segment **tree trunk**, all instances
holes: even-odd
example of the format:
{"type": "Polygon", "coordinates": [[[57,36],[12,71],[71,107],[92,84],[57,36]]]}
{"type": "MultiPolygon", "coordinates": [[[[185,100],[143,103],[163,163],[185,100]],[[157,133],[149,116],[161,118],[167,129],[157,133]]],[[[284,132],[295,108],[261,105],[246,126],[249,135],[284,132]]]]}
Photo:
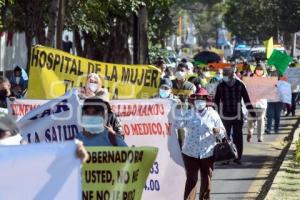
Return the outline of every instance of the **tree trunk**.
{"type": "Polygon", "coordinates": [[[57,20],[59,4],[59,0],[52,0],[51,3],[51,5],[49,13],[49,20],[48,31],[46,45],[50,46],[51,47],[55,47],[55,36],[57,20]]]}
{"type": "Polygon", "coordinates": [[[81,38],[80,33],[78,29],[75,29],[73,33],[74,35],[74,44],[77,51],[77,55],[82,57],[84,56],[83,53],[83,48],[81,42],[81,38]]]}
{"type": "Polygon", "coordinates": [[[147,27],[148,21],[148,15],[147,8],[145,7],[141,7],[141,9],[139,10],[137,18],[134,18],[134,25],[135,23],[134,30],[135,28],[134,33],[134,54],[135,52],[134,59],[134,63],[137,64],[148,64],[149,62],[148,49],[148,38],[147,34],[148,26],[147,27]]]}
{"type": "Polygon", "coordinates": [[[62,47],[62,36],[64,28],[64,24],[65,8],[65,0],[59,0],[59,9],[57,23],[56,40],[56,45],[57,49],[62,49],[60,50],[64,49],[62,47]]]}

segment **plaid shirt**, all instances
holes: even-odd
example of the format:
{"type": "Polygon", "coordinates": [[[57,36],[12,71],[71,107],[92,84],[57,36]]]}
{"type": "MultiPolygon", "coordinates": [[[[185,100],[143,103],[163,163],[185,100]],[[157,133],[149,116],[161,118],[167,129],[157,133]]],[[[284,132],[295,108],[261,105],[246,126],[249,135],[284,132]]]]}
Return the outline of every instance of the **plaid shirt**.
{"type": "MultiPolygon", "coordinates": [[[[243,116],[242,111],[242,100],[243,100],[248,110],[253,110],[253,107],[250,101],[250,99],[248,93],[244,84],[240,81],[236,79],[234,84],[233,86],[229,86],[223,81],[218,85],[215,98],[215,102],[218,107],[218,110],[221,118],[228,117],[232,118],[233,119],[239,119],[241,120],[243,116]]],[[[253,116],[255,116],[256,115],[252,112],[249,113],[253,116]]]]}

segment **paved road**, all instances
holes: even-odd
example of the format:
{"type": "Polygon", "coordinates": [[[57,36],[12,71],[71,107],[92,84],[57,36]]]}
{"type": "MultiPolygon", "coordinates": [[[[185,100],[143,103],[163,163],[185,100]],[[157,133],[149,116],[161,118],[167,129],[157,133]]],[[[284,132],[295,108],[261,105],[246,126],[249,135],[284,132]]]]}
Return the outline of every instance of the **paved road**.
{"type": "Polygon", "coordinates": [[[234,163],[227,166],[224,166],[217,164],[213,174],[212,197],[213,200],[217,200],[230,199],[234,200],[245,199],[256,199],[260,192],[263,185],[266,181],[270,173],[274,166],[274,163],[281,153],[283,148],[285,147],[284,142],[284,138],[290,134],[298,120],[300,113],[299,110],[296,117],[282,117],[281,122],[280,130],[279,134],[275,134],[265,135],[264,142],[261,143],[257,142],[257,137],[254,135],[251,142],[247,144],[246,137],[246,131],[244,128],[244,148],[243,165],[238,165],[234,163]]]}

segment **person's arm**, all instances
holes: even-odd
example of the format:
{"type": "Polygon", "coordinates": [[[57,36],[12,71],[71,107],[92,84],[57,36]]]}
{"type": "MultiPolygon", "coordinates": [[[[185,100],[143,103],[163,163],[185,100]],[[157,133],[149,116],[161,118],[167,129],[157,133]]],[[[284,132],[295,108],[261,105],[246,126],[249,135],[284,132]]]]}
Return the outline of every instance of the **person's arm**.
{"type": "Polygon", "coordinates": [[[213,132],[215,136],[221,140],[221,139],[225,138],[226,130],[218,113],[216,112],[215,111],[214,118],[214,125],[213,132]]]}
{"type": "Polygon", "coordinates": [[[76,150],[76,156],[80,159],[82,163],[84,163],[89,159],[89,155],[86,150],[82,142],[78,140],[76,142],[77,145],[76,150]]]}
{"type": "Polygon", "coordinates": [[[250,98],[246,89],[245,85],[243,83],[242,85],[242,89],[241,94],[245,104],[248,111],[252,117],[256,117],[256,113],[254,112],[254,108],[250,100],[250,98]]]}
{"type": "Polygon", "coordinates": [[[220,88],[220,83],[217,87],[214,101],[216,106],[217,106],[216,110],[217,110],[219,114],[220,112],[220,103],[221,99],[220,88]]]}
{"type": "Polygon", "coordinates": [[[111,118],[109,122],[108,127],[112,127],[107,129],[109,130],[109,132],[113,134],[117,134],[115,135],[122,137],[124,140],[123,128],[122,130],[121,120],[113,113],[112,112],[111,118]]]}

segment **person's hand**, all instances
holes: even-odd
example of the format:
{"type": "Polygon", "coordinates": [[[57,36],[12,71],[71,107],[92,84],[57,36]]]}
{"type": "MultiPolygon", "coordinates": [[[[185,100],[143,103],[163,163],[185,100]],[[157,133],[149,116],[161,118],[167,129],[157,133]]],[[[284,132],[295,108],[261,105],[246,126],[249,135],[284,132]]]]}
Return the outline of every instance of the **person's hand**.
{"type": "Polygon", "coordinates": [[[21,86],[17,85],[15,88],[16,91],[18,92],[22,91],[22,90],[21,86]]]}
{"type": "Polygon", "coordinates": [[[82,142],[80,140],[77,145],[76,152],[77,157],[81,160],[82,163],[85,163],[89,158],[89,156],[85,148],[84,147],[82,142]]]}
{"type": "Polygon", "coordinates": [[[114,128],[110,125],[104,127],[108,130],[109,134],[110,133],[115,135],[117,133],[112,129],[114,128]]]}
{"type": "Polygon", "coordinates": [[[216,135],[220,133],[220,128],[213,128],[213,133],[216,135]]]}

